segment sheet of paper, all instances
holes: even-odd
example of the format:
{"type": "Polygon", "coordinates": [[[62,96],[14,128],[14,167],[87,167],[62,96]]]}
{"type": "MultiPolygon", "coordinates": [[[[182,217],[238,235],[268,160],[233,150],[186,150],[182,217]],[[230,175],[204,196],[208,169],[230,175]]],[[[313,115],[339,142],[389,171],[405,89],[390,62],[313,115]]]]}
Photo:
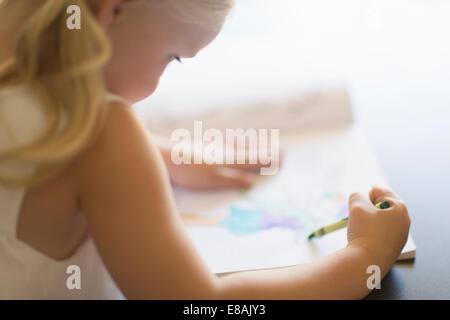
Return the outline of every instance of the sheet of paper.
{"type": "MultiPolygon", "coordinates": [[[[285,140],[287,148],[283,165],[277,175],[262,177],[255,187],[247,191],[208,192],[202,193],[175,189],[175,198],[189,235],[203,259],[214,273],[223,273],[237,271],[262,269],[295,265],[313,260],[344,247],[347,243],[346,238],[346,228],[311,241],[307,241],[307,235],[316,228],[333,222],[348,215],[348,195],[355,191],[368,192],[371,186],[385,181],[362,131],[354,125],[350,125],[305,135],[293,136],[285,140]]],[[[402,255],[408,258],[414,257],[415,246],[411,237],[402,255]]]]}

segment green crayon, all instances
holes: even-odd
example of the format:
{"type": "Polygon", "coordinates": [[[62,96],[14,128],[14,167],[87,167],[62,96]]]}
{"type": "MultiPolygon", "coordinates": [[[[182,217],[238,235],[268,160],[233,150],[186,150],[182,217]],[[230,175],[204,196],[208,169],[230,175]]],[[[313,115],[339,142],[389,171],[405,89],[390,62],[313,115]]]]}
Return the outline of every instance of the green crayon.
{"type": "MultiPolygon", "coordinates": [[[[327,234],[346,227],[348,223],[348,217],[347,217],[331,224],[318,229],[311,233],[308,237],[308,239],[311,239],[315,237],[320,237],[327,234]]],[[[380,209],[388,209],[390,206],[388,202],[384,201],[376,204],[375,206],[380,209]]]]}

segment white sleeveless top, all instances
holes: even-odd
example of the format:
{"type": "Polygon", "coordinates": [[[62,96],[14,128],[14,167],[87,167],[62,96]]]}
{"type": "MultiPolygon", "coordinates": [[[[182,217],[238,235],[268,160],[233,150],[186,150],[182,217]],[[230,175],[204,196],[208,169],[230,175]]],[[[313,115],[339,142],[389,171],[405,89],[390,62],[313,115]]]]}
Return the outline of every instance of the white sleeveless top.
{"type": "MultiPolygon", "coordinates": [[[[125,299],[115,284],[103,263],[96,249],[93,239],[90,237],[79,247],[74,255],[64,261],[57,261],[49,257],[16,238],[16,226],[21,206],[26,189],[6,186],[0,183],[0,299],[125,299]],[[79,283],[81,288],[76,288],[79,283]]],[[[0,89],[0,118],[6,121],[0,121],[0,150],[8,149],[13,145],[25,143],[31,140],[41,132],[45,124],[45,117],[38,105],[38,101],[29,88],[25,87],[15,87],[17,88],[0,89]]],[[[20,175],[32,172],[35,168],[0,163],[1,172],[20,175]]],[[[109,95],[110,99],[124,100],[119,97],[109,95]]]]}

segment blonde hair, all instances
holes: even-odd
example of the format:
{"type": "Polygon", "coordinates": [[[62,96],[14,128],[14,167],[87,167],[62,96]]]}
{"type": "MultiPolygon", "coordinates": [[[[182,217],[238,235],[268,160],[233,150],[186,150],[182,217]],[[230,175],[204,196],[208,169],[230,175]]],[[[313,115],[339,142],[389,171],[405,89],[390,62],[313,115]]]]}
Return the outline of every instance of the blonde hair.
{"type": "Polygon", "coordinates": [[[0,21],[4,21],[3,32],[10,34],[18,33],[10,44],[14,55],[0,66],[0,87],[27,84],[38,97],[45,112],[47,121],[46,127],[38,137],[30,143],[0,152],[0,163],[8,161],[36,165],[37,170],[30,176],[20,178],[16,177],[0,176],[0,181],[9,185],[32,185],[44,181],[57,174],[69,160],[86,146],[95,131],[98,118],[103,119],[105,114],[105,89],[101,70],[110,57],[110,49],[108,40],[94,18],[90,13],[84,0],[35,0],[25,5],[22,0],[3,0],[0,9],[0,21]],[[81,30],[70,31],[66,25],[67,16],[66,9],[71,4],[78,5],[83,13],[81,30]]]}
{"type": "MultiPolygon", "coordinates": [[[[99,0],[34,0],[25,4],[19,0],[0,0],[0,36],[3,40],[13,33],[18,35],[5,43],[11,51],[11,57],[0,66],[0,88],[22,84],[29,86],[39,99],[47,117],[46,127],[36,139],[29,143],[0,152],[0,165],[9,161],[34,165],[37,170],[27,177],[10,177],[0,174],[0,182],[16,186],[29,186],[43,182],[55,176],[77,154],[89,146],[100,129],[106,114],[106,90],[103,78],[103,68],[111,56],[109,40],[92,14],[99,0]],[[82,11],[81,30],[69,30],[66,25],[68,16],[66,10],[71,5],[78,5],[82,11]]],[[[182,17],[192,22],[209,24],[228,12],[232,5],[233,0],[147,0],[151,3],[170,7],[182,17]]]]}

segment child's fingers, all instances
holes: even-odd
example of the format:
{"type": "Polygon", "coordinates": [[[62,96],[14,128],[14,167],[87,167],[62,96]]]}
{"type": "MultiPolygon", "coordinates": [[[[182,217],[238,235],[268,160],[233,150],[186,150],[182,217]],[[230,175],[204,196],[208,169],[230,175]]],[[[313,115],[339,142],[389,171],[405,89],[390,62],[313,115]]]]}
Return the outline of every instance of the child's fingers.
{"type": "Polygon", "coordinates": [[[222,167],[217,169],[215,173],[214,182],[215,186],[221,188],[246,188],[250,187],[253,183],[254,179],[253,175],[247,172],[240,170],[229,168],[222,167]]]}
{"type": "Polygon", "coordinates": [[[270,164],[268,165],[264,165],[259,162],[255,164],[244,163],[246,164],[225,164],[224,167],[232,169],[236,169],[248,171],[256,172],[261,169],[261,168],[266,166],[270,166],[270,164]]]}
{"type": "Polygon", "coordinates": [[[385,201],[389,202],[390,206],[392,206],[401,200],[399,198],[389,187],[385,186],[377,185],[372,188],[369,193],[370,200],[371,200],[373,204],[377,204],[377,203],[385,201]]]}
{"type": "Polygon", "coordinates": [[[253,171],[255,172],[261,169],[261,168],[274,166],[274,165],[278,164],[278,167],[281,167],[283,158],[283,152],[280,151],[278,158],[279,159],[275,159],[269,158],[271,161],[268,163],[262,163],[261,159],[257,156],[253,155],[253,159],[256,159],[256,163],[249,163],[252,158],[252,156],[248,153],[246,153],[245,159],[245,163],[243,164],[233,163],[235,164],[226,164],[223,166],[230,168],[245,170],[249,171],[253,171]]]}

